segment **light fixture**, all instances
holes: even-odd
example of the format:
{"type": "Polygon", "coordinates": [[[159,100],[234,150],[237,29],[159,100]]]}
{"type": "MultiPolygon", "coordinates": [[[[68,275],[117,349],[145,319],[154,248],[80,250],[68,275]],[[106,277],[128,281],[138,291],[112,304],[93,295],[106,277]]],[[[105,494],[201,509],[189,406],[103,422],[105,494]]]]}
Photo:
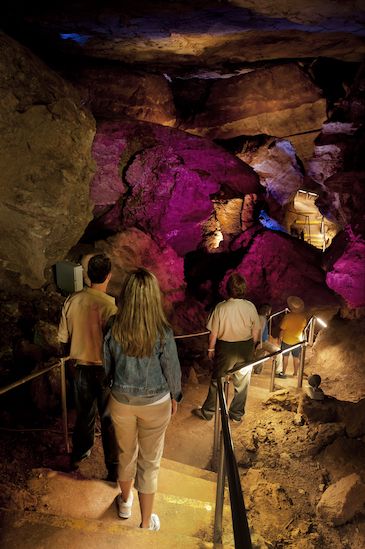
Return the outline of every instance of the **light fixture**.
{"type": "Polygon", "coordinates": [[[315,317],[316,321],[322,326],[326,328],[327,326],[327,324],[321,319],[319,317],[315,317]]]}

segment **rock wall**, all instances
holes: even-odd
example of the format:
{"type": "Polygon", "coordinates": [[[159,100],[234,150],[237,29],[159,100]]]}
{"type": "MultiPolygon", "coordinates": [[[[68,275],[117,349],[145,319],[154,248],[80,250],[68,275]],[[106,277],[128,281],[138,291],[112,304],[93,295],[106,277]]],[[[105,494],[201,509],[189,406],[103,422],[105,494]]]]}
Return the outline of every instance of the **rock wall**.
{"type": "Polygon", "coordinates": [[[87,105],[97,118],[114,118],[120,116],[128,116],[134,119],[170,126],[175,124],[176,117],[174,104],[171,89],[166,78],[162,75],[124,70],[118,67],[99,66],[97,67],[84,67],[76,72],[67,74],[71,80],[80,91],[87,105]]]}
{"type": "Polygon", "coordinates": [[[89,185],[93,170],[93,162],[91,158],[91,146],[95,131],[94,120],[90,113],[81,107],[78,94],[73,88],[48,68],[30,52],[5,35],[0,33],[0,200],[0,276],[3,286],[11,286],[17,279],[33,288],[39,288],[45,281],[44,271],[58,260],[62,259],[70,248],[82,235],[91,217],[91,206],[89,200],[89,185]]]}
{"type": "Polygon", "coordinates": [[[320,90],[297,64],[292,63],[254,70],[238,76],[217,80],[211,84],[207,97],[202,108],[202,112],[196,115],[191,122],[183,122],[180,127],[194,134],[207,136],[212,139],[227,139],[241,135],[253,135],[264,134],[279,137],[283,137],[312,131],[320,128],[326,118],[326,101],[323,97],[320,90]]]}
{"type": "MultiPolygon", "coordinates": [[[[255,226],[245,232],[233,242],[232,247],[238,253],[241,249],[242,259],[234,270],[243,275],[247,283],[247,297],[257,304],[270,303],[275,311],[285,306],[288,295],[297,295],[304,300],[308,314],[315,309],[331,307],[337,308],[339,304],[338,298],[326,287],[325,274],[320,265],[321,252],[308,244],[282,232],[272,231],[255,226]]],[[[228,271],[221,284],[221,294],[225,296],[225,286],[231,271],[228,271]]]]}
{"type": "Polygon", "coordinates": [[[170,245],[180,256],[197,248],[202,240],[205,225],[213,211],[212,196],[230,194],[240,196],[253,192],[262,194],[264,190],[260,185],[258,177],[252,168],[208,140],[193,136],[180,131],[153,124],[146,124],[125,120],[111,122],[105,121],[99,124],[93,150],[98,169],[91,185],[91,196],[96,206],[97,228],[117,231],[123,228],[136,226],[162,243],[170,245]]]}

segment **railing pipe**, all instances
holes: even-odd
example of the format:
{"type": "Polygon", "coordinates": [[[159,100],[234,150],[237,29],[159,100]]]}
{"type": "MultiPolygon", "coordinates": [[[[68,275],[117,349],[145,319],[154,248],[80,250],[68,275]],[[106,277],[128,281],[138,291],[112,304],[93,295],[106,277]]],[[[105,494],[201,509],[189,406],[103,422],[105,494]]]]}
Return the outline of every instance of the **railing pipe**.
{"type": "MultiPolygon", "coordinates": [[[[224,492],[225,488],[225,479],[226,475],[225,470],[225,457],[223,435],[222,429],[220,430],[219,437],[219,454],[217,464],[217,474],[216,495],[215,508],[214,531],[213,539],[215,544],[222,544],[223,529],[222,525],[223,521],[224,492]]],[[[229,386],[227,381],[224,382],[225,400],[227,403],[229,386]]],[[[216,416],[220,416],[219,393],[217,389],[217,401],[216,416]]]]}
{"type": "Polygon", "coordinates": [[[0,395],[5,393],[17,387],[22,385],[27,382],[37,378],[57,367],[60,366],[58,362],[48,367],[28,375],[21,379],[17,380],[17,381],[10,384],[1,388],[0,389],[0,395]]]}
{"type": "Polygon", "coordinates": [[[271,371],[270,384],[269,391],[272,392],[274,391],[275,387],[275,381],[276,365],[276,361],[274,356],[272,359],[272,366],[271,371]]]}
{"type": "Polygon", "coordinates": [[[214,420],[214,431],[213,446],[212,465],[212,469],[217,472],[218,470],[218,464],[219,442],[220,430],[221,432],[220,425],[219,402],[219,396],[217,390],[216,395],[215,415],[214,420]]]}
{"type": "Polygon", "coordinates": [[[229,489],[233,529],[235,544],[235,549],[252,549],[251,539],[244,502],[237,463],[235,458],[232,440],[230,432],[228,417],[227,407],[223,391],[222,383],[222,379],[218,377],[217,384],[221,411],[222,431],[224,445],[225,459],[229,489]]]}
{"type": "Polygon", "coordinates": [[[60,366],[61,388],[62,414],[63,431],[66,451],[67,454],[70,453],[69,439],[68,434],[68,421],[67,406],[66,383],[65,366],[66,358],[60,358],[60,366]]]}
{"type": "Polygon", "coordinates": [[[277,316],[281,314],[289,312],[289,310],[286,306],[286,308],[275,313],[269,316],[268,327],[269,336],[271,336],[272,328],[272,319],[277,316]]]}
{"type": "Polygon", "coordinates": [[[305,360],[306,349],[306,345],[307,344],[303,343],[301,349],[300,361],[298,375],[298,383],[297,387],[300,388],[302,387],[304,370],[305,360]]]}

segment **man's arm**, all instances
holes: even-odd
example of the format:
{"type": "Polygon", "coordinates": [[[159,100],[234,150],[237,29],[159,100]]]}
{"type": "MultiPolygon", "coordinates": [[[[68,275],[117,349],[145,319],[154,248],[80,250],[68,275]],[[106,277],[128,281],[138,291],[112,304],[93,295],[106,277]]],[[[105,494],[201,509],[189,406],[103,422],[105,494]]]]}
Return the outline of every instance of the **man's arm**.
{"type": "Polygon", "coordinates": [[[209,335],[208,350],[208,357],[209,359],[213,359],[215,354],[215,347],[217,338],[217,334],[216,334],[213,332],[212,331],[209,335]]]}

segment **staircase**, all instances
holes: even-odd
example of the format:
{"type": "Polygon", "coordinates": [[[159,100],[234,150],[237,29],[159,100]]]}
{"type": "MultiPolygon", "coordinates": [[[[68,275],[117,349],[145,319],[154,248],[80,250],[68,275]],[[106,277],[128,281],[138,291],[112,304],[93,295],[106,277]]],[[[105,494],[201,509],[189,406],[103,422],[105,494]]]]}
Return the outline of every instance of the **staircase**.
{"type": "MultiPolygon", "coordinates": [[[[98,480],[88,480],[71,475],[44,469],[34,470],[34,476],[30,479],[28,488],[34,497],[35,507],[28,511],[1,510],[2,524],[1,546],[7,549],[117,549],[194,548],[198,549],[212,548],[216,481],[215,473],[179,463],[171,460],[163,459],[160,472],[158,492],[155,499],[154,511],[159,515],[161,522],[161,529],[158,533],[139,529],[140,516],[137,493],[135,493],[131,519],[125,520],[119,519],[116,512],[115,499],[120,490],[114,484],[98,480]]],[[[229,505],[225,506],[223,523],[224,539],[222,548],[234,548],[229,505]]]]}
{"type": "Polygon", "coordinates": [[[317,196],[315,193],[307,192],[299,190],[297,193],[294,200],[294,211],[290,212],[291,214],[295,215],[295,221],[291,224],[291,228],[295,227],[296,231],[300,234],[301,231],[303,231],[304,240],[323,251],[328,247],[336,231],[334,224],[322,216],[315,204],[317,196]]]}

